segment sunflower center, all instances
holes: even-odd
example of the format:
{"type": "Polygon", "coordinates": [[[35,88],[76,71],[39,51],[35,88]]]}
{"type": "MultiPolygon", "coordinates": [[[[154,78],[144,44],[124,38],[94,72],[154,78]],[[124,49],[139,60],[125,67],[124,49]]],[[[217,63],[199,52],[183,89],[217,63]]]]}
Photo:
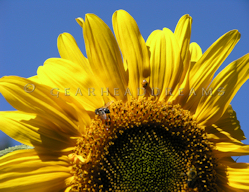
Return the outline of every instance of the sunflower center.
{"type": "Polygon", "coordinates": [[[155,100],[151,97],[138,100],[133,100],[127,103],[119,102],[112,103],[108,109],[109,113],[96,116],[88,130],[87,134],[78,139],[78,143],[74,153],[69,155],[73,165],[72,172],[74,176],[72,191],[174,191],[216,191],[215,179],[216,181],[215,171],[216,165],[215,160],[212,156],[212,144],[207,140],[203,130],[197,125],[188,111],[184,110],[178,105],[166,104],[155,100]]]}
{"type": "Polygon", "coordinates": [[[127,130],[122,134],[118,134],[118,139],[115,140],[113,145],[110,146],[103,162],[101,162],[101,168],[103,171],[100,176],[105,179],[103,183],[105,189],[110,189],[108,188],[132,191],[138,190],[143,191],[147,190],[151,191],[162,190],[168,186],[174,186],[176,182],[183,186],[183,182],[181,180],[181,172],[183,169],[184,162],[180,162],[184,159],[180,157],[184,155],[180,150],[180,149],[184,147],[168,134],[166,130],[156,127],[152,128],[143,126],[145,127],[138,127],[136,131],[131,129],[127,130]],[[179,153],[175,152],[179,151],[179,153]]]}

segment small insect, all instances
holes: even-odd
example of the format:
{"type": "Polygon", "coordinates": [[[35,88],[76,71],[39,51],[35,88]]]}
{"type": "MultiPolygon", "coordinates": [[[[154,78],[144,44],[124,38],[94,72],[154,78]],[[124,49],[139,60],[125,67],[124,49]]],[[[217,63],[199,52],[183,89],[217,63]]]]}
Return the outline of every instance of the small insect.
{"type": "Polygon", "coordinates": [[[148,84],[148,82],[144,79],[141,84],[142,84],[143,88],[146,88],[148,84]]]}
{"type": "Polygon", "coordinates": [[[187,177],[187,181],[186,182],[189,188],[195,188],[197,176],[197,172],[195,167],[193,165],[187,173],[186,172],[187,177]]]}
{"type": "Polygon", "coordinates": [[[106,105],[100,108],[98,108],[95,110],[95,114],[100,116],[102,119],[106,120],[107,119],[107,115],[106,114],[110,113],[110,111],[108,107],[113,103],[113,101],[106,104],[106,105]]]}

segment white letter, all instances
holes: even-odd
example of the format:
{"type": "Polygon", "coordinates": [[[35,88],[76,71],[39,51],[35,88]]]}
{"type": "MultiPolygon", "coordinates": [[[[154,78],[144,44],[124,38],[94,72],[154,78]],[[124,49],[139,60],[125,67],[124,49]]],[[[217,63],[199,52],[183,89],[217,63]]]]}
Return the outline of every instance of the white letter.
{"type": "Polygon", "coordinates": [[[68,91],[69,90],[71,89],[69,88],[65,88],[65,96],[70,96],[70,95],[68,91]]]}
{"type": "Polygon", "coordinates": [[[160,93],[160,89],[158,88],[151,88],[151,95],[154,96],[158,96],[160,93]],[[158,94],[154,95],[154,89],[158,90],[157,91],[157,93],[158,94]]]}
{"type": "Polygon", "coordinates": [[[138,88],[137,91],[137,96],[144,96],[146,92],[147,91],[143,88],[138,88]],[[144,90],[142,95],[140,95],[140,89],[143,89],[144,90]]]}
{"type": "Polygon", "coordinates": [[[184,94],[183,95],[182,90],[185,88],[179,88],[179,96],[183,96],[184,94]]]}
{"type": "Polygon", "coordinates": [[[195,96],[196,94],[196,93],[193,87],[192,89],[191,87],[190,91],[189,96],[193,93],[195,96]]]}
{"type": "Polygon", "coordinates": [[[172,96],[172,92],[171,94],[172,89],[170,88],[166,88],[166,96],[168,96],[168,92],[170,96],[172,96]],[[169,93],[168,91],[169,89],[169,93]]]}
{"type": "Polygon", "coordinates": [[[91,94],[91,92],[93,96],[97,96],[94,94],[95,89],[94,88],[88,88],[88,96],[92,95],[91,94]],[[92,89],[92,91],[90,90],[92,89]]]}
{"type": "Polygon", "coordinates": [[[119,93],[118,92],[119,88],[114,88],[114,96],[119,96],[119,93]]]}
{"type": "Polygon", "coordinates": [[[127,88],[125,93],[124,96],[126,96],[127,92],[131,97],[132,95],[130,91],[129,88],[127,88]]]}
{"type": "Polygon", "coordinates": [[[103,91],[103,88],[101,88],[101,96],[103,96],[103,93],[107,93],[107,96],[109,96],[109,88],[105,88],[107,89],[107,91],[103,91]]]}
{"type": "Polygon", "coordinates": [[[80,88],[77,88],[77,90],[75,96],[77,96],[78,92],[82,97],[83,95],[80,88]]]}
{"type": "Polygon", "coordinates": [[[223,96],[225,93],[225,91],[223,87],[220,87],[218,90],[219,94],[218,92],[218,96],[223,96]]]}
{"type": "Polygon", "coordinates": [[[50,92],[52,96],[57,96],[58,99],[59,95],[59,88],[53,88],[50,92]],[[53,90],[57,89],[55,90],[57,90],[57,94],[53,94],[53,90]]]}
{"type": "Polygon", "coordinates": [[[206,88],[202,88],[202,96],[205,94],[207,96],[211,95],[212,97],[212,88],[209,88],[208,92],[204,89],[206,88]]]}

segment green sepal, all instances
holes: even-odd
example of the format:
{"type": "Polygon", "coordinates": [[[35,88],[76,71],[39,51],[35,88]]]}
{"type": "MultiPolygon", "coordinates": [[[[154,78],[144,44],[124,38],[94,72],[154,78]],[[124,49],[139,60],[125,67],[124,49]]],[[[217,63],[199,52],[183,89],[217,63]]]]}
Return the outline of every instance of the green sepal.
{"type": "Polygon", "coordinates": [[[5,148],[7,149],[1,150],[0,151],[0,157],[14,151],[24,149],[33,149],[34,147],[26,145],[16,145],[16,146],[5,148]]]}

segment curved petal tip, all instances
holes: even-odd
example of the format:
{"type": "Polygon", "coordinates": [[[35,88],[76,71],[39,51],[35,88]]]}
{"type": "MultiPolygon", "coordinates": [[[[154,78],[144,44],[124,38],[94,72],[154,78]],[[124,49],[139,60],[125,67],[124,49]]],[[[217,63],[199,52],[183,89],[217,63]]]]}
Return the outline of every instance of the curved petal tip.
{"type": "Polygon", "coordinates": [[[79,25],[83,28],[84,20],[80,17],[79,17],[75,19],[79,25]]]}

